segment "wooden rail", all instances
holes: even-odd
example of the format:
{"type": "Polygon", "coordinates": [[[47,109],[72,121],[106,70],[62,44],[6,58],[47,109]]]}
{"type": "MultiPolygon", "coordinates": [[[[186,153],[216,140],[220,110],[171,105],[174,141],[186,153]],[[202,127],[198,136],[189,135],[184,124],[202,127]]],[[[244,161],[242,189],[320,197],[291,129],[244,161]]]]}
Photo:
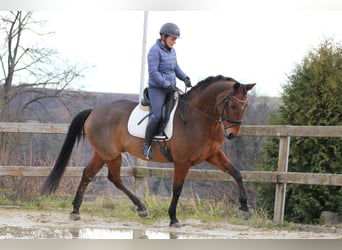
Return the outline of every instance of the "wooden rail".
{"type": "MultiPolygon", "coordinates": [[[[326,174],[290,172],[253,171],[241,171],[244,182],[261,183],[286,183],[299,184],[322,185],[342,186],[342,174],[326,174]]],[[[121,176],[133,176],[136,178],[152,177],[163,178],[172,178],[173,174],[173,168],[158,168],[129,166],[129,167],[121,167],[121,176]]],[[[52,169],[52,167],[30,166],[0,166],[0,176],[19,176],[42,177],[48,176],[52,169]]],[[[234,181],[232,177],[228,175],[222,174],[222,171],[214,170],[191,169],[187,175],[187,179],[196,180],[232,181],[234,181]]],[[[81,177],[84,169],[83,167],[67,167],[64,176],[75,177],[81,177]]],[[[106,177],[108,173],[107,168],[103,168],[97,175],[106,177]]]]}
{"type": "MultiPolygon", "coordinates": [[[[342,137],[342,126],[300,126],[278,125],[242,125],[240,129],[239,136],[261,136],[274,137],[289,136],[312,137],[342,137]]],[[[39,133],[62,134],[66,134],[69,124],[40,123],[14,123],[0,122],[0,132],[19,133],[39,133]]]]}
{"type": "MultiPolygon", "coordinates": [[[[284,125],[278,126],[266,125],[245,125],[240,128],[239,136],[258,136],[279,137],[280,141],[279,146],[278,168],[276,172],[260,171],[241,171],[244,182],[255,182],[276,183],[274,218],[274,222],[281,224],[283,223],[285,205],[286,183],[320,185],[329,185],[342,186],[342,174],[296,173],[292,172],[288,172],[288,163],[290,140],[290,136],[305,137],[342,137],[342,126],[288,126],[284,125]]],[[[39,133],[66,134],[69,124],[53,124],[31,123],[6,123],[0,122],[0,132],[17,133],[39,133]]],[[[122,176],[134,176],[138,184],[145,177],[173,178],[173,168],[150,168],[142,166],[133,166],[131,167],[123,167],[121,172],[122,176]]],[[[4,166],[0,166],[0,175],[21,176],[47,176],[53,167],[42,167],[4,166]]],[[[221,171],[213,170],[205,170],[191,169],[186,179],[201,180],[233,181],[229,175],[223,175],[221,171]]],[[[83,167],[67,167],[65,174],[67,176],[82,176],[83,167]]],[[[107,167],[98,173],[98,176],[107,176],[107,167]]]]}

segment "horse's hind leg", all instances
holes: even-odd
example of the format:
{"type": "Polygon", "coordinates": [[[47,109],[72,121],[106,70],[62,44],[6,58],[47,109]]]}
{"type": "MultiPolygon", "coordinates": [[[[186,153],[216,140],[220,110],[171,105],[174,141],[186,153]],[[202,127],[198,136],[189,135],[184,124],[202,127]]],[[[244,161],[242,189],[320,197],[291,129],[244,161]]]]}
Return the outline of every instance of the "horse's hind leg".
{"type": "Polygon", "coordinates": [[[122,158],[121,160],[121,153],[118,157],[113,160],[109,161],[106,161],[109,170],[108,173],[108,178],[116,187],[124,192],[137,207],[137,212],[140,217],[146,217],[147,215],[147,210],[145,206],[140,199],[125,187],[123,183],[120,174],[122,158]]]}
{"type": "Polygon", "coordinates": [[[234,167],[226,156],[222,151],[219,151],[216,155],[212,156],[206,160],[207,162],[212,164],[216,166],[219,169],[227,173],[233,177],[237,184],[237,186],[239,194],[239,201],[241,205],[240,210],[244,212],[248,212],[249,210],[247,204],[247,197],[243,184],[242,177],[239,170],[234,167]]]}
{"type": "Polygon", "coordinates": [[[70,215],[71,220],[80,220],[79,209],[83,200],[84,194],[88,185],[94,177],[104,165],[104,161],[94,152],[94,154],[92,158],[85,169],[84,169],[82,178],[77,190],[75,197],[72,204],[73,204],[73,210],[70,215]]]}

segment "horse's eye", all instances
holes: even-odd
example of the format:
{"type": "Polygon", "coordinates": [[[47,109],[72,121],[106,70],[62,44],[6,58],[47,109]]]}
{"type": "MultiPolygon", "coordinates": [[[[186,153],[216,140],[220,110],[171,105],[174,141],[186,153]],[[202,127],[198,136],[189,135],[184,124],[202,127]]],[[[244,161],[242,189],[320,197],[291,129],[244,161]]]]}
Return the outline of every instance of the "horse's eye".
{"type": "Polygon", "coordinates": [[[237,109],[237,106],[235,105],[231,105],[231,107],[233,110],[237,109]]]}

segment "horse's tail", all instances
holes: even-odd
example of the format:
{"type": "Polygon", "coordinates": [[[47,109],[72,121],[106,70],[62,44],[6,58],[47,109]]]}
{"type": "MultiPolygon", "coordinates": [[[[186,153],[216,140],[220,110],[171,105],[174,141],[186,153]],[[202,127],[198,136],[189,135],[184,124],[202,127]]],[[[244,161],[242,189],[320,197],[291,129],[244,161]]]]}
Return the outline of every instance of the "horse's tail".
{"type": "Polygon", "coordinates": [[[59,185],[61,179],[64,173],[67,164],[70,158],[76,140],[79,141],[83,134],[84,137],[84,124],[89,115],[91,111],[90,109],[81,112],[74,117],[71,123],[67,133],[66,138],[62,147],[60,153],[52,170],[50,174],[44,183],[41,190],[41,194],[49,194],[55,192],[59,185]]]}

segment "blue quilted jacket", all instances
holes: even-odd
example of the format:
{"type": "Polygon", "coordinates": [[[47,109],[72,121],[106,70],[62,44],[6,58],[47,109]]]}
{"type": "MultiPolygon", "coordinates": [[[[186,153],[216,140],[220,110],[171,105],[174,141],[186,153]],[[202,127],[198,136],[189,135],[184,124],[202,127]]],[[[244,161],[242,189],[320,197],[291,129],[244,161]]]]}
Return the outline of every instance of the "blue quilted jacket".
{"type": "Polygon", "coordinates": [[[156,87],[162,89],[166,89],[171,83],[174,87],[176,84],[176,77],[180,79],[180,80],[184,80],[188,76],[179,68],[176,57],[176,53],[174,49],[169,50],[158,40],[151,48],[149,52],[147,57],[148,61],[148,68],[149,76],[148,83],[150,87],[156,87]]]}

